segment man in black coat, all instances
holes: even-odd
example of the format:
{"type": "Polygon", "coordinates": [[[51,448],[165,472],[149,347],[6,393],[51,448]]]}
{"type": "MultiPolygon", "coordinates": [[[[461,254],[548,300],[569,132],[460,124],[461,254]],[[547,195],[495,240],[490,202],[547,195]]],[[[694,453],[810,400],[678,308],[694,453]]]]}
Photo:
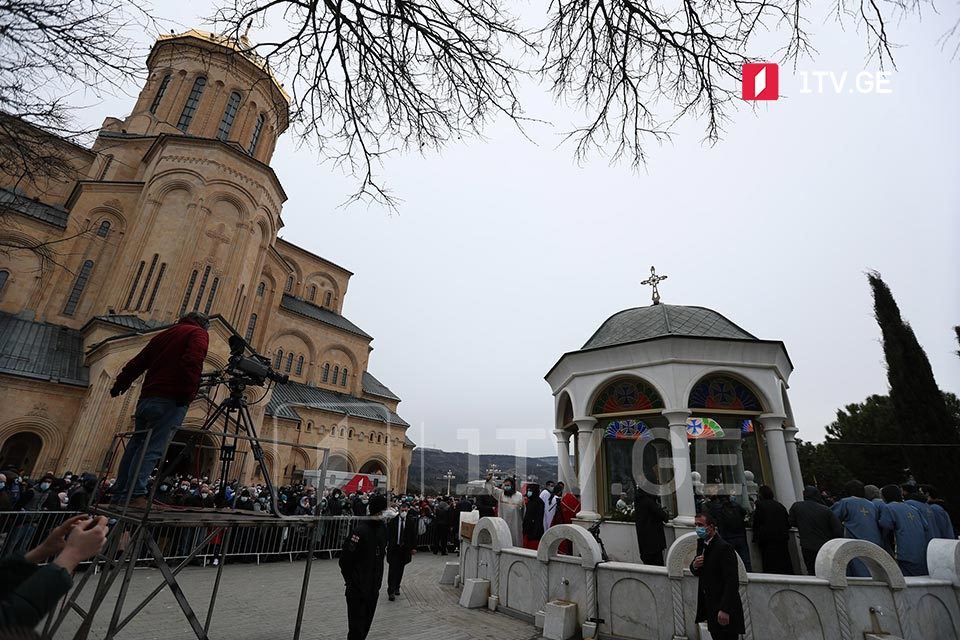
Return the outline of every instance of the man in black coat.
{"type": "Polygon", "coordinates": [[[392,519],[387,526],[388,537],[387,560],[389,564],[388,579],[388,596],[390,601],[394,601],[399,593],[405,567],[411,560],[416,551],[418,531],[418,522],[416,514],[409,510],[409,505],[405,502],[399,502],[399,515],[392,519]]]}
{"type": "Polygon", "coordinates": [[[361,518],[348,535],[340,555],[339,566],[345,582],[348,620],[348,640],[365,640],[369,632],[374,617],[383,576],[383,567],[388,535],[381,514],[387,505],[387,500],[382,494],[373,494],[368,503],[370,516],[361,518]]]}
{"type": "Polygon", "coordinates": [[[670,518],[666,512],[652,495],[637,486],[634,504],[635,522],[639,552],[643,564],[655,566],[664,566],[663,550],[667,547],[663,525],[670,518]]]}
{"type": "Polygon", "coordinates": [[[707,622],[708,629],[714,640],[737,640],[741,634],[745,633],[744,616],[739,591],[739,577],[737,555],[733,547],[717,534],[717,522],[712,514],[699,514],[695,520],[698,539],[697,554],[690,566],[691,573],[699,577],[696,622],[707,622]]]}
{"type": "Polygon", "coordinates": [[[782,504],[775,500],[773,490],[768,486],[764,485],[759,488],[759,499],[756,504],[753,516],[753,540],[759,547],[762,563],[763,573],[793,575],[793,569],[788,548],[790,523],[787,511],[782,504]]]}
{"type": "Polygon", "coordinates": [[[790,525],[797,527],[802,554],[808,575],[814,575],[816,557],[821,547],[829,540],[843,537],[843,527],[836,515],[822,501],[819,490],[813,486],[806,486],[803,494],[804,500],[793,504],[789,511],[789,517],[790,525]]]}

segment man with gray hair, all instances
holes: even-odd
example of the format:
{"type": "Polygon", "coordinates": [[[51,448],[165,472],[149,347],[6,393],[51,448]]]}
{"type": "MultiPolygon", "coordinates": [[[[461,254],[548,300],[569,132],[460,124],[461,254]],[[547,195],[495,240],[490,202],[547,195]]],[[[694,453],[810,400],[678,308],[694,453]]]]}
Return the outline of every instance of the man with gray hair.
{"type": "Polygon", "coordinates": [[[112,398],[125,393],[136,379],[146,373],[135,414],[135,428],[138,433],[130,438],[119,466],[113,495],[116,502],[123,502],[132,488],[130,507],[143,509],[147,507],[147,482],[155,465],[163,455],[173,431],[183,423],[189,405],[197,394],[209,342],[209,319],[202,313],[192,312],[183,316],[178,323],[159,333],[131,360],[121,370],[110,392],[112,398]],[[137,463],[144,448],[143,460],[138,470],[137,463]],[[147,430],[152,430],[147,443],[145,436],[147,430]]]}

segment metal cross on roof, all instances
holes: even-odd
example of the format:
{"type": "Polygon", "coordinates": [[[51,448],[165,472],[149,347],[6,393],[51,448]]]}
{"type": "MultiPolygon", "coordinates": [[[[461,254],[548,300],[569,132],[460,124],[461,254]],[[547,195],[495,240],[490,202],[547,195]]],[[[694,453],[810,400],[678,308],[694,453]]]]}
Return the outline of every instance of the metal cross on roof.
{"type": "Polygon", "coordinates": [[[643,285],[647,285],[652,286],[652,300],[654,305],[660,304],[660,297],[658,289],[658,285],[661,281],[665,280],[669,277],[665,275],[657,275],[655,271],[655,267],[651,266],[650,270],[651,276],[640,283],[643,285]]]}

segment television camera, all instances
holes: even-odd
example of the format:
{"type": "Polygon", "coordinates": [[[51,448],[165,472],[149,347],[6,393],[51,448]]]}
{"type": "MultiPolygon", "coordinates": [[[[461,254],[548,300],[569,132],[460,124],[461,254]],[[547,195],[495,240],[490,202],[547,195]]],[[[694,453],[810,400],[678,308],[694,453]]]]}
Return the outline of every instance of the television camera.
{"type": "Polygon", "coordinates": [[[246,386],[264,386],[268,380],[278,384],[286,384],[289,380],[289,376],[276,371],[271,365],[270,359],[257,353],[243,338],[235,334],[229,337],[230,355],[226,366],[223,370],[202,374],[203,381],[201,386],[213,386],[219,384],[226,383],[234,392],[243,390],[246,386]]]}

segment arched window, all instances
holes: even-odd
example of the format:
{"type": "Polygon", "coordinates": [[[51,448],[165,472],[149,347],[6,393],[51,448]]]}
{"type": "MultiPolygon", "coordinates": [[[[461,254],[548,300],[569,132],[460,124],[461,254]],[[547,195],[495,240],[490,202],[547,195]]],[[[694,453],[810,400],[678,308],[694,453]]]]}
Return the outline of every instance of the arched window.
{"type": "Polygon", "coordinates": [[[136,303],[135,310],[140,310],[143,304],[147,292],[150,285],[159,260],[159,255],[155,254],[152,260],[140,294],[136,303]]]}
{"type": "Polygon", "coordinates": [[[335,365],[333,372],[332,380],[331,383],[335,385],[337,383],[339,372],[339,365],[335,365]]]}
{"type": "Polygon", "coordinates": [[[104,180],[107,174],[107,172],[111,166],[114,159],[114,155],[109,154],[105,156],[105,160],[97,180],[104,180]]]}
{"type": "Polygon", "coordinates": [[[0,293],[2,293],[6,283],[9,277],[9,271],[5,270],[0,270],[0,293]]]}
{"type": "Polygon", "coordinates": [[[211,309],[219,284],[219,279],[217,276],[213,281],[209,295],[205,306],[204,313],[209,316],[211,309]]]}
{"type": "Polygon", "coordinates": [[[94,264],[91,260],[86,260],[83,264],[78,274],[66,303],[64,310],[64,315],[72,316],[75,312],[81,296],[88,281],[94,264]]]}
{"type": "Polygon", "coordinates": [[[374,442],[374,434],[372,433],[370,433],[369,438],[369,442],[372,443],[374,442]]]}
{"type": "Polygon", "coordinates": [[[309,300],[312,301],[310,302],[315,301],[317,291],[317,287],[313,284],[310,289],[309,300]]]}
{"type": "Polygon", "coordinates": [[[274,365],[274,369],[279,369],[281,366],[283,358],[283,349],[278,349],[276,353],[274,365]]]}
{"type": "Polygon", "coordinates": [[[302,375],[302,371],[304,362],[304,355],[299,355],[297,360],[296,369],[296,375],[298,376],[302,375]]]}
{"type": "Polygon", "coordinates": [[[343,370],[342,370],[340,386],[344,386],[346,385],[347,375],[347,369],[345,366],[343,370]]]}
{"type": "Polygon", "coordinates": [[[265,287],[265,283],[261,281],[258,285],[257,289],[256,294],[258,298],[262,298],[264,294],[265,287]]]}
{"type": "Polygon", "coordinates": [[[150,113],[155,114],[159,106],[171,79],[171,74],[166,74],[162,80],[150,108],[150,113]]]}
{"type": "Polygon", "coordinates": [[[179,119],[177,128],[183,132],[187,131],[198,106],[200,100],[207,82],[205,77],[201,76],[196,78],[192,88],[179,119]]]}
{"type": "Polygon", "coordinates": [[[307,425],[306,430],[309,434],[312,430],[312,422],[307,422],[307,425]]]}
{"type": "Polygon", "coordinates": [[[292,369],[294,357],[294,355],[292,352],[288,354],[286,363],[285,368],[285,372],[289,373],[292,369]]]}
{"type": "Polygon", "coordinates": [[[146,307],[146,312],[151,310],[157,295],[164,273],[165,273],[166,263],[161,263],[151,294],[146,307]]]}
{"type": "MultiPolygon", "coordinates": [[[[177,315],[182,316],[185,314],[198,274],[198,270],[193,270],[190,278],[188,284],[179,314],[177,315]]],[[[141,271],[144,263],[141,262],[141,271]]],[[[139,278],[139,272],[137,277],[139,278]]],[[[128,306],[129,308],[129,301],[128,306]]]]}
{"type": "Polygon", "coordinates": [[[194,303],[192,311],[199,311],[199,306],[204,294],[208,278],[212,267],[208,264],[205,268],[194,303]]]}
{"type": "Polygon", "coordinates": [[[340,437],[344,437],[344,430],[345,429],[341,428],[339,433],[340,437]]]}
{"type": "Polygon", "coordinates": [[[248,324],[245,340],[248,342],[252,341],[257,320],[257,314],[253,313],[255,314],[251,314],[248,324]]]}
{"type": "Polygon", "coordinates": [[[290,291],[291,293],[293,286],[294,278],[291,274],[288,278],[285,285],[285,292],[289,293],[290,291]]]}
{"type": "Polygon", "coordinates": [[[218,129],[217,136],[218,140],[227,140],[238,110],[241,99],[241,95],[237,92],[232,92],[227,103],[218,129]]]}
{"type": "Polygon", "coordinates": [[[102,221],[98,229],[97,234],[98,237],[106,237],[109,231],[110,227],[110,221],[102,221]]]}
{"type": "Polygon", "coordinates": [[[265,120],[265,114],[261,113],[258,117],[253,131],[247,153],[252,156],[256,149],[262,130],[265,120]]]}
{"type": "Polygon", "coordinates": [[[377,434],[376,440],[378,444],[382,442],[381,435],[379,434],[377,434]]]}
{"type": "Polygon", "coordinates": [[[329,307],[331,303],[332,296],[331,292],[327,292],[325,295],[324,304],[324,306],[329,307]]]}
{"type": "Polygon", "coordinates": [[[325,363],[322,370],[322,382],[328,382],[330,369],[330,363],[325,363]]]}
{"type": "Polygon", "coordinates": [[[354,437],[354,431],[353,429],[349,429],[348,434],[348,438],[351,439],[354,437]]]}
{"type": "Polygon", "coordinates": [[[145,261],[140,261],[139,267],[132,285],[124,309],[130,309],[134,295],[138,287],[141,276],[145,267],[145,261]]]}

